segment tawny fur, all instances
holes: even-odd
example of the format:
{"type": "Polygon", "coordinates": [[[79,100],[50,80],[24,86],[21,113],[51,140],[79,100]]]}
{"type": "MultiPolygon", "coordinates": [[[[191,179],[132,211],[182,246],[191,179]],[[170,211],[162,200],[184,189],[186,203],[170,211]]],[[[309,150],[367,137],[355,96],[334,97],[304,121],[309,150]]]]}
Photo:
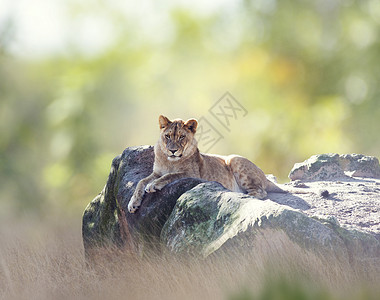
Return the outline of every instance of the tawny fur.
{"type": "Polygon", "coordinates": [[[167,118],[161,115],[159,118],[159,124],[161,132],[160,136],[154,148],[155,158],[153,169],[153,173],[139,182],[133,195],[128,205],[128,209],[130,213],[134,213],[140,206],[145,193],[151,193],[161,189],[166,185],[175,180],[187,177],[200,178],[209,181],[216,181],[222,184],[226,188],[232,191],[246,193],[257,198],[264,199],[269,191],[278,192],[285,192],[267,179],[263,171],[253,163],[244,157],[236,155],[223,156],[211,154],[200,153],[194,135],[198,124],[195,119],[191,119],[185,122],[180,119],[171,121],[167,118]]]}

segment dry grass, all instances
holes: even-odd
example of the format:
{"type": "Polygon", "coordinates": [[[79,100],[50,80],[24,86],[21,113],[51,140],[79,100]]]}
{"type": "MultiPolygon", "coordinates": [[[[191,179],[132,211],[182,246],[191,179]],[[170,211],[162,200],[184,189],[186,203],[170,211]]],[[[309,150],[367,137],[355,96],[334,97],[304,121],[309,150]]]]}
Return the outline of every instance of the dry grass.
{"type": "Polygon", "coordinates": [[[376,299],[376,288],[371,284],[377,282],[379,275],[362,268],[356,268],[346,262],[338,262],[334,257],[322,257],[306,252],[291,242],[281,233],[270,233],[258,237],[256,248],[248,252],[242,257],[240,253],[225,255],[221,254],[204,261],[187,258],[150,254],[143,258],[115,249],[102,250],[97,253],[94,265],[86,265],[80,234],[80,224],[78,220],[70,225],[59,226],[43,222],[37,224],[2,224],[0,232],[0,299],[187,299],[376,299]]]}

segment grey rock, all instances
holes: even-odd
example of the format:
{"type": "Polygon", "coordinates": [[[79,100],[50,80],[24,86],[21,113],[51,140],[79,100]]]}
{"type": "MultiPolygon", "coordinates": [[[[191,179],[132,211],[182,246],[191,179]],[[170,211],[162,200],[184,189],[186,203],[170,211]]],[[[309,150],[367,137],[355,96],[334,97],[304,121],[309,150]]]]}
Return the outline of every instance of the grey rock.
{"type": "Polygon", "coordinates": [[[296,180],[291,182],[291,186],[295,187],[296,188],[308,188],[308,186],[300,180],[296,180]]]}
{"type": "Polygon", "coordinates": [[[202,183],[185,193],[179,198],[175,207],[164,227],[161,234],[161,240],[171,252],[206,257],[215,252],[225,252],[240,250],[247,251],[254,246],[256,235],[271,231],[282,231],[295,243],[308,250],[320,253],[326,252],[333,253],[338,257],[350,259],[357,254],[372,259],[380,259],[380,243],[374,236],[356,231],[350,231],[339,227],[338,222],[332,218],[323,219],[311,218],[301,212],[286,206],[277,204],[270,200],[262,201],[240,193],[235,193],[227,190],[217,183],[202,183]]]}
{"type": "Polygon", "coordinates": [[[380,178],[380,167],[378,159],[372,156],[366,156],[359,154],[346,154],[342,155],[334,154],[323,154],[319,155],[315,155],[301,163],[296,163],[289,174],[289,178],[292,180],[315,181],[324,180],[329,180],[348,179],[350,176],[355,177],[380,178]]]}
{"type": "Polygon", "coordinates": [[[344,155],[340,155],[339,159],[339,163],[342,168],[347,175],[354,177],[375,178],[380,179],[380,166],[379,161],[376,157],[372,156],[367,156],[360,154],[346,154],[344,155]]]}
{"type": "Polygon", "coordinates": [[[322,189],[319,191],[319,195],[324,198],[328,198],[329,197],[329,193],[328,190],[324,189],[322,189]]]}
{"type": "Polygon", "coordinates": [[[152,146],[143,146],[141,147],[132,147],[128,148],[119,156],[114,159],[111,167],[111,171],[105,187],[102,191],[86,208],[83,215],[82,224],[82,233],[86,255],[95,247],[111,245],[121,246],[130,245],[138,246],[143,242],[156,245],[160,235],[161,229],[169,216],[179,196],[186,191],[204,181],[194,178],[189,178],[177,180],[166,186],[162,190],[152,194],[146,194],[139,210],[134,214],[128,213],[127,205],[133,193],[138,182],[143,178],[149,175],[153,171],[154,154],[152,146]]]}
{"type": "Polygon", "coordinates": [[[290,173],[288,177],[292,180],[314,181],[327,180],[331,180],[342,179],[347,177],[342,169],[339,165],[339,154],[323,154],[321,155],[315,155],[305,161],[301,163],[296,163],[290,173]]]}
{"type": "MultiPolygon", "coordinates": [[[[86,208],[83,215],[82,229],[85,254],[90,258],[93,249],[110,245],[121,247],[132,247],[132,250],[141,251],[147,247],[155,249],[163,248],[175,253],[186,253],[207,256],[238,249],[248,251],[256,242],[256,236],[279,231],[283,233],[296,244],[306,249],[323,253],[332,252],[339,256],[350,260],[354,257],[364,256],[371,260],[379,258],[380,214],[380,194],[378,190],[379,180],[350,179],[350,186],[338,181],[309,181],[306,187],[302,180],[281,186],[285,191],[289,188],[297,188],[305,192],[300,194],[285,193],[268,193],[268,200],[262,201],[241,193],[235,193],[227,190],[217,182],[207,182],[194,178],[186,178],[172,182],[156,193],[146,195],[139,210],[134,214],[129,214],[127,208],[128,203],[139,180],[151,174],[154,160],[153,147],[148,146],[128,148],[113,160],[109,177],[103,190],[86,208]],[[321,190],[329,190],[329,197],[322,197],[317,193],[321,190]]],[[[321,178],[326,178],[327,168],[322,173],[320,165],[330,160],[343,171],[340,160],[345,162],[345,169],[358,168],[354,161],[368,161],[362,156],[352,162],[349,158],[335,155],[325,155],[323,159],[317,158],[318,163],[311,166],[306,173],[315,169],[321,178]]]]}
{"type": "Polygon", "coordinates": [[[272,174],[266,174],[267,179],[275,183],[277,183],[278,182],[276,176],[275,176],[272,174]]]}
{"type": "Polygon", "coordinates": [[[112,240],[112,244],[121,245],[122,242],[120,233],[120,229],[118,219],[115,213],[117,206],[114,195],[116,178],[121,159],[120,155],[113,159],[110,173],[106,184],[104,188],[86,207],[82,218],[82,236],[85,250],[98,246],[106,246],[112,240]]]}

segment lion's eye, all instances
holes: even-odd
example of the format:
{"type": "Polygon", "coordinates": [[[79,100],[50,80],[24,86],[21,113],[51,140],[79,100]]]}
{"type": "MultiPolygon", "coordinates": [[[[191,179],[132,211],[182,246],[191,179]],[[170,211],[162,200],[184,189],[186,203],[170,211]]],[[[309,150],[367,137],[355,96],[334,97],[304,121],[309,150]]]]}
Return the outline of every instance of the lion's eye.
{"type": "Polygon", "coordinates": [[[165,137],[166,139],[170,139],[170,135],[168,134],[166,134],[165,137]]]}
{"type": "Polygon", "coordinates": [[[182,134],[179,139],[182,140],[185,138],[184,134],[183,136],[182,134]]]}

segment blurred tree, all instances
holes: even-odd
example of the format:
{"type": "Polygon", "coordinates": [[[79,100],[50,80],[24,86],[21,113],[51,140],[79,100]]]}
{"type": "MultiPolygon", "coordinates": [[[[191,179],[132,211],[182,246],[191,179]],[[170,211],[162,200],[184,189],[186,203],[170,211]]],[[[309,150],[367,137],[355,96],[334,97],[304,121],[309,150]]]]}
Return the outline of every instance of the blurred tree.
{"type": "Polygon", "coordinates": [[[114,34],[107,47],[88,54],[75,44],[80,34],[71,37],[62,53],[44,57],[20,57],[12,53],[11,46],[17,27],[17,19],[0,23],[0,197],[4,214],[12,208],[15,212],[35,211],[43,214],[58,210],[79,214],[85,205],[102,189],[108,174],[112,158],[128,146],[154,143],[157,137],[157,116],[162,113],[174,118],[206,117],[225,137],[210,151],[223,154],[238,153],[251,159],[268,173],[273,173],[284,180],[293,164],[317,153],[330,152],[355,152],[379,156],[380,80],[379,2],[375,0],[355,1],[247,0],[237,4],[226,4],[208,12],[202,11],[202,6],[186,7],[167,3],[160,5],[148,2],[146,8],[132,7],[132,12],[124,13],[117,4],[103,1],[65,2],[69,16],[75,24],[90,17],[99,27],[107,24],[114,34]],[[227,89],[249,111],[246,117],[236,120],[227,133],[207,111],[227,89]]]}

